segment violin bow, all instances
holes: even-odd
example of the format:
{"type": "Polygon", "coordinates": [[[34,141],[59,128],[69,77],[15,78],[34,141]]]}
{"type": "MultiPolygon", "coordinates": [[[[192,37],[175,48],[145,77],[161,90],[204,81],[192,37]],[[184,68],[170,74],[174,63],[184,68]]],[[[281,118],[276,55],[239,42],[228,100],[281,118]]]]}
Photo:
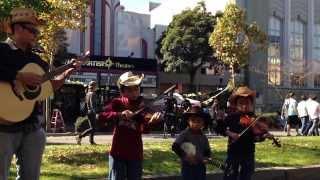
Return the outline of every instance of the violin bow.
{"type": "Polygon", "coordinates": [[[206,100],[201,102],[203,104],[207,105],[213,101],[213,99],[217,97],[226,91],[229,90],[229,86],[228,84],[225,88],[218,93],[212,96],[206,100]]]}
{"type": "MultiPolygon", "coordinates": [[[[240,133],[239,136],[240,137],[251,127],[255,124],[256,124],[257,121],[263,117],[263,115],[261,115],[256,118],[255,119],[255,120],[250,123],[249,126],[240,133]]],[[[273,144],[277,147],[281,147],[281,145],[278,138],[276,138],[272,135],[273,136],[268,139],[270,139],[274,142],[271,144],[273,144]]]]}
{"type": "Polygon", "coordinates": [[[247,133],[245,132],[249,130],[248,129],[254,125],[261,117],[264,117],[262,115],[258,116],[257,118],[254,118],[256,119],[252,121],[247,128],[242,131],[239,135],[240,138],[244,133],[247,133]]]}
{"type": "MultiPolygon", "coordinates": [[[[154,99],[150,102],[150,104],[158,100],[168,93],[171,92],[175,87],[176,89],[176,85],[173,85],[167,89],[154,99]]],[[[138,114],[143,111],[146,107],[145,104],[144,106],[134,112],[135,115],[138,114]]]]}

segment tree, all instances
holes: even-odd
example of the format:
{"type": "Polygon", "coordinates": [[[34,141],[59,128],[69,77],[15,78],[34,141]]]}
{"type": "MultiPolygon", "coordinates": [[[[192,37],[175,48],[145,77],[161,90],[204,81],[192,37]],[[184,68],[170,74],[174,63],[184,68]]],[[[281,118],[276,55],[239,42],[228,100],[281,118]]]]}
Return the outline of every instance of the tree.
{"type": "Polygon", "coordinates": [[[57,37],[57,33],[61,32],[61,29],[84,29],[83,20],[85,15],[85,11],[87,6],[88,0],[31,0],[8,0],[4,1],[0,1],[0,19],[4,18],[9,16],[10,11],[15,7],[26,7],[33,8],[38,14],[40,18],[47,23],[41,28],[41,32],[39,40],[40,46],[43,47],[45,53],[41,54],[44,59],[49,62],[53,59],[52,57],[58,52],[59,46],[59,42],[55,38],[57,37]]]}
{"type": "Polygon", "coordinates": [[[164,31],[156,42],[156,45],[155,54],[158,60],[159,59],[163,59],[163,54],[161,52],[162,44],[161,46],[162,41],[166,35],[166,31],[164,31]]]}
{"type": "Polygon", "coordinates": [[[231,73],[231,86],[234,87],[236,86],[235,81],[235,71],[239,68],[244,66],[248,64],[249,54],[251,52],[265,48],[267,40],[267,35],[262,31],[261,31],[257,24],[254,22],[250,24],[246,22],[245,11],[241,9],[234,4],[227,5],[223,14],[221,18],[218,18],[217,23],[214,30],[211,35],[209,41],[210,45],[215,51],[215,56],[221,61],[225,64],[230,67],[231,73]]]}
{"type": "Polygon", "coordinates": [[[66,31],[63,29],[61,29],[55,32],[53,40],[56,41],[57,47],[56,51],[53,58],[53,64],[55,67],[63,65],[66,61],[68,59],[71,57],[67,50],[67,47],[70,45],[66,43],[67,38],[66,31]]]}
{"type": "Polygon", "coordinates": [[[82,23],[86,13],[85,13],[88,1],[89,0],[70,0],[66,1],[58,0],[47,0],[50,4],[53,10],[47,13],[42,13],[41,16],[42,18],[47,20],[47,24],[43,30],[41,34],[40,42],[42,46],[43,46],[47,53],[44,53],[44,58],[47,60],[51,60],[53,55],[55,55],[59,48],[57,41],[55,41],[56,33],[62,29],[84,29],[84,24],[82,23]]]}
{"type": "MultiPolygon", "coordinates": [[[[50,11],[51,10],[50,3],[49,4],[47,0],[3,0],[5,1],[0,1],[0,20],[2,20],[8,17],[9,17],[11,9],[15,7],[30,7],[34,9],[36,11],[41,13],[46,11],[50,11]]],[[[6,38],[7,34],[3,33],[0,29],[0,40],[4,40],[6,38]]]]}
{"type": "Polygon", "coordinates": [[[194,78],[198,69],[205,63],[214,60],[212,48],[208,44],[209,37],[213,29],[215,22],[215,17],[209,12],[207,12],[204,2],[200,2],[194,9],[185,10],[181,13],[173,17],[172,21],[163,35],[162,40],[160,44],[160,53],[162,54],[157,57],[163,57],[162,62],[165,66],[165,71],[175,71],[179,68],[186,72],[188,72],[190,76],[190,84],[191,89],[194,89],[194,78]]]}

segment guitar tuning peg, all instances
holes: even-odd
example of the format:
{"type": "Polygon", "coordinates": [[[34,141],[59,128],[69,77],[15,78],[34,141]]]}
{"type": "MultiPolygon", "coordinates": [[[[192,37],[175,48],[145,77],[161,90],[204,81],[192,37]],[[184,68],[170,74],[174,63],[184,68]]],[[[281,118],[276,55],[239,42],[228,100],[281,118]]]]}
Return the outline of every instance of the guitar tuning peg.
{"type": "Polygon", "coordinates": [[[89,56],[90,55],[90,51],[89,50],[85,52],[84,56],[89,56]]]}

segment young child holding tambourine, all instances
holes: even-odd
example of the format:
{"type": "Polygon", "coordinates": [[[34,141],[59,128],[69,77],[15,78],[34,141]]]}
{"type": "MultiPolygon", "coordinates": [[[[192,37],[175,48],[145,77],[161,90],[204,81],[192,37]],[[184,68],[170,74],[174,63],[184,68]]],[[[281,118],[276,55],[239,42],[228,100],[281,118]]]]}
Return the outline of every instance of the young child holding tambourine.
{"type": "Polygon", "coordinates": [[[201,110],[201,107],[196,106],[191,108],[189,112],[184,113],[184,117],[187,121],[189,127],[187,128],[179,134],[172,146],[172,150],[178,155],[181,160],[181,174],[183,180],[206,180],[206,168],[205,164],[211,159],[211,150],[209,144],[208,139],[202,130],[206,116],[201,110]]]}

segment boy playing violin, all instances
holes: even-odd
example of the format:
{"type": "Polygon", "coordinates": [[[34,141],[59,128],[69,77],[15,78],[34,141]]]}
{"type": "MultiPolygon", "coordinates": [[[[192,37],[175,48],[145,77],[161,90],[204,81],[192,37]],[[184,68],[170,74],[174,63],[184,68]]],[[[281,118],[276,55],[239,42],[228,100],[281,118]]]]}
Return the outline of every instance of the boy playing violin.
{"type": "Polygon", "coordinates": [[[112,100],[110,104],[106,107],[105,111],[100,114],[99,120],[106,121],[113,121],[115,124],[111,149],[109,155],[109,180],[138,180],[142,179],[142,170],[143,150],[142,133],[147,133],[151,125],[159,120],[160,113],[154,113],[150,119],[146,120],[143,112],[138,112],[144,108],[143,98],[140,95],[140,85],[143,79],[144,75],[135,75],[131,72],[126,72],[119,77],[117,84],[120,90],[120,97],[112,100]]]}
{"type": "Polygon", "coordinates": [[[251,176],[253,175],[255,166],[255,142],[262,141],[273,136],[264,129],[268,128],[263,124],[261,124],[262,131],[258,132],[260,131],[253,127],[249,126],[255,121],[254,116],[253,109],[256,93],[245,86],[242,86],[232,93],[230,97],[230,104],[235,110],[235,112],[228,114],[225,120],[225,125],[224,129],[225,135],[229,136],[228,144],[226,164],[226,168],[224,174],[224,180],[251,180],[251,176]],[[238,171],[240,166],[240,172],[238,171]]]}

